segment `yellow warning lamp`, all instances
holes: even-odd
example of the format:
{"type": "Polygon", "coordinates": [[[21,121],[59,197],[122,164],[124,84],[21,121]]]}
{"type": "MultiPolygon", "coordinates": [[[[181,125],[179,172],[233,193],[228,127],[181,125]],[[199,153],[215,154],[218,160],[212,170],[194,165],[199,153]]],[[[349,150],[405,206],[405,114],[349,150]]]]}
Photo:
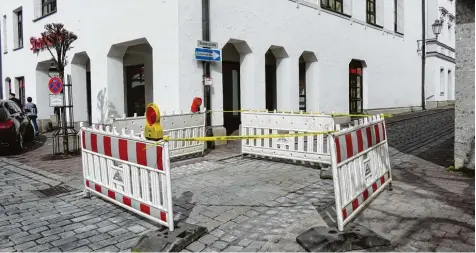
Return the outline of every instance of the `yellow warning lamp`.
{"type": "Polygon", "coordinates": [[[151,103],[147,105],[145,114],[146,121],[144,133],[145,138],[149,140],[153,140],[157,141],[163,139],[163,129],[161,125],[160,124],[160,113],[159,109],[157,105],[153,103],[151,103]]]}

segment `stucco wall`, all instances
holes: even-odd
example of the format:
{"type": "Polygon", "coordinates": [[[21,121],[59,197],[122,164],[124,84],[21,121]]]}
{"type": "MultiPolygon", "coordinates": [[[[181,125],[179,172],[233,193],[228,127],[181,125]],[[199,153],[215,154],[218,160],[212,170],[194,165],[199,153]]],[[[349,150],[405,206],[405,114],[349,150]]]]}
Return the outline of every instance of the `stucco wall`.
{"type": "MultiPolygon", "coordinates": [[[[29,37],[38,37],[44,30],[44,25],[48,23],[59,22],[63,23],[67,29],[77,34],[79,38],[73,45],[73,49],[67,54],[70,61],[76,53],[86,52],[91,62],[92,101],[92,122],[101,122],[111,114],[119,115],[124,114],[123,93],[122,73],[118,73],[116,68],[111,68],[112,63],[107,57],[112,45],[142,38],[146,38],[153,48],[154,64],[153,69],[154,77],[161,81],[154,81],[155,88],[153,92],[154,101],[160,104],[162,110],[170,111],[179,109],[179,80],[178,21],[178,6],[176,0],[141,0],[140,5],[133,1],[106,0],[58,1],[58,12],[36,22],[32,22],[34,15],[34,6],[32,0],[5,0],[0,2],[0,11],[2,15],[7,15],[8,49],[7,53],[3,55],[3,79],[24,76],[26,85],[26,96],[33,96],[39,108],[39,118],[48,118],[53,113],[53,109],[48,107],[48,98],[47,83],[38,79],[36,71],[37,63],[51,59],[47,51],[34,54],[30,50],[29,37]],[[13,18],[12,11],[22,5],[23,10],[24,22],[24,48],[13,52],[13,18]]],[[[77,119],[82,112],[84,118],[84,107],[75,115],[77,119]]],[[[71,63],[66,70],[67,75],[71,73],[71,63]]],[[[76,105],[87,101],[75,101],[76,105]]],[[[86,92],[86,87],[77,89],[86,92]]]]}
{"type": "Polygon", "coordinates": [[[463,167],[474,169],[475,141],[475,118],[474,114],[475,106],[475,82],[474,84],[475,76],[475,51],[475,22],[474,16],[475,14],[475,2],[472,0],[457,0],[457,13],[456,20],[457,24],[456,31],[456,68],[456,98],[455,121],[455,164],[456,168],[463,167]]]}
{"type": "MultiPolygon", "coordinates": [[[[264,109],[265,105],[265,53],[273,45],[278,58],[278,110],[298,110],[298,59],[304,51],[315,55],[317,61],[312,64],[313,73],[309,80],[307,107],[309,111],[348,112],[348,66],[352,59],[365,60],[364,81],[364,109],[420,106],[420,58],[416,52],[416,41],[421,35],[421,27],[413,24],[421,21],[421,6],[417,1],[405,0],[405,18],[404,37],[393,33],[393,4],[388,4],[384,0],[383,30],[365,24],[365,1],[352,0],[352,18],[343,17],[316,8],[316,1],[303,1],[311,4],[298,6],[295,2],[287,0],[242,0],[238,1],[211,1],[211,40],[218,42],[221,48],[232,39],[241,55],[241,88],[242,108],[264,109]]],[[[46,23],[60,22],[80,37],[68,55],[70,60],[78,53],[86,53],[90,61],[92,88],[92,122],[104,122],[111,114],[120,115],[124,112],[123,76],[122,71],[124,47],[144,37],[153,49],[153,91],[148,93],[147,99],[158,103],[162,111],[189,110],[193,96],[203,96],[202,65],[193,59],[197,40],[201,39],[201,1],[193,0],[142,0],[140,5],[134,1],[106,0],[58,1],[58,12],[36,22],[32,21],[34,15],[33,0],[1,0],[0,11],[8,16],[8,52],[4,55],[3,78],[24,76],[26,83],[26,95],[34,97],[40,109],[40,118],[48,118],[54,111],[48,107],[47,75],[36,71],[37,63],[51,59],[47,52],[33,54],[29,49],[29,37],[40,35],[46,23]],[[23,5],[25,48],[13,52],[13,24],[12,11],[23,5]]],[[[212,90],[212,109],[221,110],[223,102],[221,64],[213,64],[211,68],[214,84],[212,90]]],[[[86,118],[84,106],[78,106],[75,118],[86,118]]],[[[213,125],[223,125],[222,115],[213,115],[213,125]]],[[[70,63],[66,70],[67,74],[78,71],[84,71],[85,67],[72,68],[70,63]]],[[[86,89],[76,82],[77,93],[86,89]]],[[[85,101],[75,101],[76,105],[85,101]]]]}

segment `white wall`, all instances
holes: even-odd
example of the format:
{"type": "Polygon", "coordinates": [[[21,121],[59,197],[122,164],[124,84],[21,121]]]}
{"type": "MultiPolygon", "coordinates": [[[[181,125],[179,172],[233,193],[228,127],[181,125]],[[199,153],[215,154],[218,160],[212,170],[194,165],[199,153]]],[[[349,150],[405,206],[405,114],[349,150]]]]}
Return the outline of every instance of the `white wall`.
{"type": "MultiPolygon", "coordinates": [[[[47,83],[37,80],[36,67],[37,63],[52,58],[47,51],[36,54],[29,50],[30,45],[29,40],[31,36],[38,37],[47,23],[60,22],[64,24],[67,29],[78,35],[79,39],[73,44],[73,49],[67,54],[70,61],[76,52],[86,52],[90,58],[91,64],[92,99],[92,122],[104,121],[109,112],[100,111],[97,104],[99,95],[106,90],[106,99],[112,100],[115,95],[106,89],[115,90],[117,86],[122,88],[123,83],[113,82],[112,76],[118,76],[117,72],[108,73],[108,54],[112,45],[141,38],[146,38],[153,48],[154,62],[153,72],[154,82],[153,100],[160,105],[161,110],[176,110],[179,106],[179,81],[178,20],[178,6],[176,0],[143,0],[139,3],[123,0],[106,0],[58,1],[58,12],[35,22],[32,21],[35,15],[34,0],[2,0],[0,4],[1,15],[7,15],[8,48],[7,52],[3,57],[3,74],[4,78],[10,77],[14,81],[14,77],[25,76],[26,90],[26,95],[34,98],[38,105],[40,119],[48,118],[53,113],[53,109],[48,107],[48,97],[38,89],[47,89],[47,83]],[[13,33],[12,12],[22,5],[24,20],[24,48],[13,52],[13,33]]],[[[66,70],[66,74],[71,74],[71,63],[66,70]]],[[[123,105],[119,104],[119,111],[123,110],[123,105]]],[[[75,101],[75,103],[85,103],[85,101],[75,101]]]]}
{"type": "MultiPolygon", "coordinates": [[[[384,29],[376,28],[365,24],[365,1],[351,0],[351,13],[353,18],[346,18],[318,9],[315,1],[310,1],[311,7],[302,5],[298,8],[296,2],[285,0],[235,1],[211,1],[211,40],[218,42],[222,48],[232,38],[240,55],[241,67],[241,108],[263,109],[265,105],[265,53],[272,45],[284,48],[287,58],[281,60],[278,99],[279,109],[289,110],[298,108],[298,58],[305,50],[317,55],[317,61],[313,65],[316,75],[311,78],[314,89],[308,89],[308,99],[313,99],[313,103],[308,103],[309,111],[348,112],[348,65],[353,58],[365,61],[367,67],[364,71],[364,109],[420,106],[420,59],[416,52],[416,41],[421,35],[420,24],[421,7],[418,1],[405,0],[405,35],[401,36],[393,34],[393,5],[384,1],[384,29]]],[[[145,37],[152,47],[153,62],[152,73],[154,90],[147,97],[157,103],[162,111],[189,110],[193,97],[203,97],[202,64],[194,60],[194,50],[197,40],[201,39],[201,1],[143,0],[138,5],[135,1],[117,0],[106,0],[58,1],[58,12],[36,22],[31,21],[34,16],[33,0],[1,0],[0,11],[8,16],[8,50],[3,59],[3,77],[13,79],[18,76],[25,76],[27,96],[31,96],[37,101],[40,111],[40,118],[48,118],[53,111],[47,104],[47,83],[37,78],[36,63],[50,59],[48,52],[33,54],[29,49],[29,38],[40,34],[47,23],[60,22],[79,36],[68,56],[70,60],[76,52],[86,52],[91,63],[92,99],[93,122],[103,122],[111,115],[110,109],[98,108],[99,96],[104,95],[106,104],[112,104],[118,113],[124,110],[123,90],[122,59],[115,60],[107,57],[112,53],[111,46],[145,37]],[[25,48],[13,52],[12,10],[23,6],[25,48]]],[[[212,90],[212,109],[222,110],[222,85],[221,64],[213,64],[211,73],[214,83],[212,90]]],[[[223,124],[222,114],[214,114],[213,125],[223,124]]],[[[66,71],[69,75],[72,71],[70,64],[66,71]]]]}
{"type": "Polygon", "coordinates": [[[455,81],[455,77],[454,72],[456,68],[455,63],[444,59],[445,56],[449,58],[455,59],[455,55],[454,51],[456,39],[455,36],[455,24],[454,20],[452,29],[448,30],[449,14],[455,15],[455,0],[441,0],[429,1],[427,0],[427,39],[435,39],[435,34],[433,33],[432,26],[436,19],[441,19],[441,12],[440,7],[442,7],[448,11],[448,13],[444,19],[444,21],[441,32],[438,37],[438,43],[430,42],[427,46],[426,50],[428,54],[427,56],[426,75],[426,97],[429,98],[428,101],[439,101],[454,100],[455,94],[454,96],[455,88],[448,87],[448,83],[454,87],[455,81]],[[445,68],[445,95],[440,95],[440,68],[445,68]],[[452,80],[448,81],[447,73],[448,69],[452,70],[452,80]],[[440,56],[441,57],[435,57],[435,52],[440,56]]]}

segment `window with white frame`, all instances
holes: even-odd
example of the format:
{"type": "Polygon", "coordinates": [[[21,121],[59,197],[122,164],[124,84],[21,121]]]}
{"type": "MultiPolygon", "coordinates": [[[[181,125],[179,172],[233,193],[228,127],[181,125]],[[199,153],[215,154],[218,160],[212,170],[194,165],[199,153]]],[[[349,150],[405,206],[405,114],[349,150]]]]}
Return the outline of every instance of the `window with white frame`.
{"type": "Polygon", "coordinates": [[[342,14],[349,16],[353,15],[352,14],[352,0],[320,0],[320,7],[323,9],[328,10],[342,14]]]}
{"type": "Polygon", "coordinates": [[[445,82],[444,77],[445,71],[444,73],[444,68],[440,68],[440,96],[444,96],[445,90],[445,82]]]}
{"type": "Polygon", "coordinates": [[[57,5],[56,0],[41,0],[42,11],[41,13],[42,15],[40,16],[44,16],[57,11],[57,5]]]}
{"type": "Polygon", "coordinates": [[[448,99],[448,100],[452,100],[452,98],[453,94],[452,94],[454,89],[453,89],[452,85],[453,87],[452,72],[451,70],[448,70],[448,74],[447,79],[448,77],[447,83],[448,95],[447,93],[448,99]]]}
{"type": "Polygon", "coordinates": [[[15,49],[22,48],[23,46],[23,15],[22,8],[19,8],[13,12],[14,21],[13,25],[14,29],[14,47],[15,49]]]}
{"type": "Polygon", "coordinates": [[[404,0],[394,0],[394,30],[396,33],[403,34],[404,32],[404,0]]]}
{"type": "Polygon", "coordinates": [[[367,0],[366,3],[366,17],[367,23],[381,27],[383,27],[384,23],[384,0],[367,0]]]}
{"type": "Polygon", "coordinates": [[[33,21],[37,21],[36,20],[54,13],[57,11],[57,0],[33,0],[34,6],[34,12],[35,20],[33,21]]]}
{"type": "Polygon", "coordinates": [[[7,30],[7,17],[8,16],[4,15],[2,21],[3,40],[3,52],[6,53],[8,49],[7,30]]]}

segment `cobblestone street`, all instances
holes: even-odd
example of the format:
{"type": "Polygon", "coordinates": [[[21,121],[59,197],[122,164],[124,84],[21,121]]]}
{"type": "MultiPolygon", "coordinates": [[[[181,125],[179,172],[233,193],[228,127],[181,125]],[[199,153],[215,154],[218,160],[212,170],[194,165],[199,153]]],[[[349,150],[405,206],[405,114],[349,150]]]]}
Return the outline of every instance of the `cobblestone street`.
{"type": "MultiPolygon", "coordinates": [[[[320,170],[309,166],[303,166],[266,160],[236,157],[239,153],[239,145],[234,144],[213,151],[205,157],[172,163],[172,183],[175,220],[207,226],[209,233],[187,247],[186,251],[243,251],[247,252],[264,251],[304,251],[296,242],[296,236],[313,226],[326,225],[325,214],[334,203],[333,180],[320,180],[320,170]]],[[[393,178],[393,191],[384,191],[354,220],[392,241],[392,247],[371,249],[377,251],[461,251],[474,252],[475,215],[474,204],[474,179],[445,170],[452,164],[453,127],[454,109],[441,109],[421,114],[417,113],[390,118],[387,123],[393,178]]],[[[154,224],[106,201],[94,197],[90,199],[81,198],[82,176],[80,157],[63,160],[51,160],[48,155],[52,149],[45,137],[41,137],[25,154],[0,158],[0,251],[128,251],[142,233],[158,228],[154,224]],[[72,186],[71,192],[51,197],[42,196],[34,191],[58,185],[72,186]]]]}

